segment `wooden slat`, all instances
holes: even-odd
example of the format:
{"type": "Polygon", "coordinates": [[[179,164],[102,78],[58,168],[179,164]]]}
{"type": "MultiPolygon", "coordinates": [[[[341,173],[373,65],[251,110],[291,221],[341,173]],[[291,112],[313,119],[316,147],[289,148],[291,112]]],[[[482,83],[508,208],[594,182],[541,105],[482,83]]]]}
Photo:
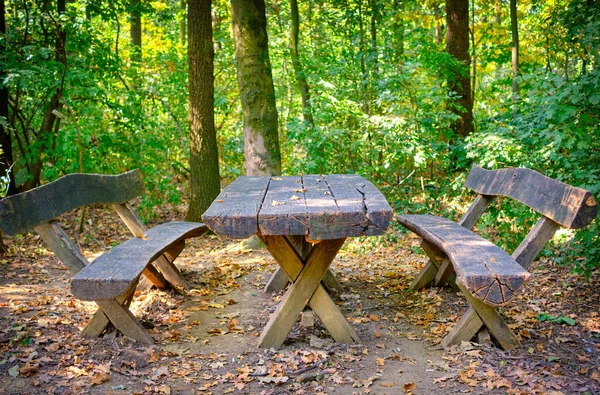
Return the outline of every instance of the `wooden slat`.
{"type": "Polygon", "coordinates": [[[476,298],[492,306],[498,306],[507,303],[521,287],[528,278],[530,274],[505,252],[493,244],[461,226],[447,219],[428,215],[404,215],[396,217],[401,224],[419,235],[429,243],[438,247],[450,258],[457,275],[458,282],[462,282],[476,298]]]}
{"type": "Polygon", "coordinates": [[[309,226],[309,230],[307,235],[308,239],[314,241],[323,240],[340,237],[340,229],[335,222],[338,216],[339,210],[331,191],[321,175],[304,175],[303,180],[307,209],[307,217],[309,226]]]}
{"type": "Polygon", "coordinates": [[[332,227],[339,229],[339,237],[345,237],[365,235],[369,232],[372,225],[367,217],[367,209],[364,198],[364,193],[351,184],[357,177],[364,181],[363,177],[348,175],[328,175],[323,177],[324,182],[326,183],[337,206],[338,210],[336,217],[332,222],[332,227]]]}
{"type": "Polygon", "coordinates": [[[301,176],[291,176],[289,177],[272,177],[261,208],[258,217],[258,224],[260,233],[264,235],[304,235],[308,233],[308,228],[307,211],[303,184],[301,176]]]}
{"type": "Polygon", "coordinates": [[[237,179],[228,186],[222,191],[202,217],[207,226],[216,233],[230,238],[243,239],[251,236],[256,233],[258,229],[257,216],[270,181],[269,177],[247,176],[242,176],[237,179]]]}
{"type": "Polygon", "coordinates": [[[596,201],[589,191],[568,185],[550,178],[530,169],[522,168],[511,168],[495,170],[484,170],[474,164],[464,185],[480,194],[510,197],[526,205],[565,227],[570,228],[580,228],[586,226],[595,218],[598,209],[596,201]]]}
{"type": "Polygon", "coordinates": [[[366,180],[361,176],[352,174],[350,175],[328,176],[328,181],[333,177],[338,177],[344,179],[349,186],[355,188],[362,196],[368,222],[367,228],[363,231],[362,235],[368,236],[375,235],[380,235],[384,234],[393,215],[393,210],[381,192],[370,182],[366,180]]]}
{"type": "Polygon", "coordinates": [[[71,291],[74,296],[83,300],[95,300],[112,299],[124,293],[135,283],[146,266],[160,256],[172,245],[186,238],[201,236],[206,230],[206,226],[200,223],[180,222],[170,222],[155,227],[146,232],[145,239],[135,238],[123,243],[102,255],[94,262],[75,275],[71,280],[71,291]]]}
{"type": "Polygon", "coordinates": [[[138,169],[118,175],[83,174],[77,173],[64,176],[55,181],[29,191],[0,200],[0,229],[11,235],[29,230],[36,226],[54,219],[67,212],[79,207],[94,204],[122,203],[143,194],[144,190],[141,173],[138,169]]]}

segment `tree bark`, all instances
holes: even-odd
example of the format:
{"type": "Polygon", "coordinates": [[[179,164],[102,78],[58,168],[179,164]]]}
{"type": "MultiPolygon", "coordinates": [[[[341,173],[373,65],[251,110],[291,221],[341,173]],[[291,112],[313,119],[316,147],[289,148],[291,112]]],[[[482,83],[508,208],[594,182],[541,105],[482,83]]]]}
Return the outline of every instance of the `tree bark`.
{"type": "Polygon", "coordinates": [[[214,52],[212,34],[211,0],[189,0],[188,15],[188,40],[189,94],[190,128],[189,134],[190,148],[190,204],[186,218],[189,221],[200,221],[202,215],[220,192],[220,180],[218,158],[218,150],[214,118],[214,52]]]}
{"type": "Polygon", "coordinates": [[[278,134],[278,121],[271,67],[269,58],[265,8],[264,0],[231,0],[233,30],[235,43],[236,65],[243,115],[244,139],[244,149],[247,175],[281,175],[281,158],[278,134]]]}
{"type": "Polygon", "coordinates": [[[519,74],[519,42],[518,31],[517,8],[516,0],[510,0],[510,16],[511,22],[512,44],[512,91],[513,113],[513,118],[516,118],[517,110],[516,106],[517,104],[519,88],[517,79],[519,74]]]}
{"type": "MultiPolygon", "coordinates": [[[[56,32],[55,51],[55,59],[64,65],[60,83],[56,91],[51,98],[43,117],[39,132],[41,140],[50,141],[50,146],[46,146],[42,149],[50,150],[54,150],[57,136],[60,125],[60,120],[54,113],[55,110],[60,111],[62,107],[61,101],[64,87],[64,83],[67,66],[66,47],[66,32],[61,24],[57,22],[55,28],[56,32]],[[45,137],[52,132],[54,134],[49,138],[45,137]]],[[[30,173],[29,178],[23,185],[22,190],[25,191],[32,189],[39,184],[42,169],[41,152],[40,152],[30,167],[30,173]]],[[[66,9],[66,0],[57,0],[57,13],[59,17],[66,9]]],[[[49,12],[46,8],[43,12],[49,12]]]]}
{"type": "MultiPolygon", "coordinates": [[[[12,143],[8,128],[4,127],[8,122],[8,88],[3,85],[0,89],[0,118],[5,118],[0,121],[0,177],[9,176],[9,183],[7,193],[9,196],[17,193],[17,191],[13,174],[9,172],[13,163],[12,147],[12,143]]],[[[4,0],[0,0],[0,33],[3,37],[6,33],[5,4],[4,0]]],[[[5,49],[5,40],[0,40],[0,53],[4,53],[5,49]]],[[[3,81],[6,76],[6,70],[2,69],[0,72],[0,81],[3,81]]],[[[0,248],[2,244],[0,238],[0,248]]]]}
{"type": "Polygon", "coordinates": [[[446,0],[446,51],[457,60],[462,65],[452,72],[448,79],[448,87],[451,92],[455,92],[458,97],[456,103],[459,105],[452,110],[460,117],[456,123],[452,127],[462,138],[474,131],[472,109],[473,105],[471,93],[469,45],[469,4],[468,0],[446,0]]]}
{"type": "Polygon", "coordinates": [[[301,95],[303,112],[303,116],[306,122],[312,127],[314,124],[310,102],[310,92],[306,77],[304,73],[302,65],[300,61],[298,52],[299,30],[299,14],[297,0],[289,0],[291,15],[290,45],[290,49],[292,60],[292,62],[297,82],[299,86],[301,95]]]}
{"type": "Polygon", "coordinates": [[[392,25],[394,41],[394,47],[396,56],[395,63],[401,62],[404,55],[404,15],[403,17],[404,10],[404,0],[394,0],[394,5],[393,5],[395,12],[393,19],[392,25]]]}
{"type": "Polygon", "coordinates": [[[368,74],[366,66],[366,55],[365,40],[364,25],[362,5],[362,0],[358,0],[358,5],[359,29],[359,41],[361,76],[361,84],[362,90],[361,94],[363,98],[363,110],[365,114],[370,115],[370,100],[368,78],[368,74]]]}
{"type": "Polygon", "coordinates": [[[439,3],[435,3],[433,6],[435,21],[435,30],[436,44],[441,45],[442,43],[442,39],[443,27],[439,20],[441,20],[440,5],[439,3]]]}
{"type": "Polygon", "coordinates": [[[187,32],[186,22],[187,14],[186,16],[187,10],[187,0],[180,0],[180,10],[181,14],[180,27],[180,41],[181,45],[185,45],[186,41],[186,30],[187,32]]]}
{"type": "Polygon", "coordinates": [[[130,5],[131,9],[130,14],[130,36],[132,48],[131,53],[130,59],[132,64],[140,64],[142,59],[142,32],[141,9],[141,0],[131,0],[130,5]]]}

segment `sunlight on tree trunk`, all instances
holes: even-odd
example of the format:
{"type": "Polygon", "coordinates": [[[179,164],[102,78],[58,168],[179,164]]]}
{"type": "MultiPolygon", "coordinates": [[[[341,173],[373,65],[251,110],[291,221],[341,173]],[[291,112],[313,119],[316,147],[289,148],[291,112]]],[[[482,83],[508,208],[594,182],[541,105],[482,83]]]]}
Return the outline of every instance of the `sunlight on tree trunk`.
{"type": "Polygon", "coordinates": [[[131,7],[130,20],[130,36],[132,48],[131,51],[131,61],[132,65],[140,65],[142,58],[142,32],[141,9],[141,0],[131,0],[130,7],[131,7]]]}
{"type": "Polygon", "coordinates": [[[517,114],[517,103],[518,99],[519,87],[517,79],[519,75],[519,41],[518,30],[517,7],[516,0],[510,0],[511,34],[512,32],[512,94],[513,114],[513,118],[516,118],[517,114]]]}
{"type": "Polygon", "coordinates": [[[314,124],[310,102],[310,93],[307,81],[302,65],[300,61],[298,52],[299,30],[299,14],[297,0],[289,0],[291,15],[290,44],[290,50],[295,74],[297,82],[300,88],[303,112],[303,116],[306,122],[312,127],[314,124]]]}
{"type": "Polygon", "coordinates": [[[218,150],[214,120],[214,53],[212,33],[211,0],[189,0],[188,15],[188,35],[189,95],[190,129],[189,135],[190,149],[190,204],[186,218],[189,221],[200,221],[202,215],[220,192],[220,181],[218,159],[218,150]]]}
{"type": "Polygon", "coordinates": [[[265,5],[264,0],[231,0],[233,30],[235,41],[235,52],[237,73],[243,116],[244,138],[244,150],[247,175],[281,175],[281,158],[278,133],[278,120],[273,81],[269,56],[266,23],[265,5]]]}
{"type": "Polygon", "coordinates": [[[455,108],[453,111],[461,118],[454,124],[454,129],[460,136],[465,137],[474,131],[472,110],[473,104],[471,94],[469,46],[469,0],[446,0],[446,24],[447,28],[446,33],[446,51],[460,62],[464,66],[453,71],[453,75],[448,79],[448,88],[458,96],[456,102],[461,108],[455,108]]]}

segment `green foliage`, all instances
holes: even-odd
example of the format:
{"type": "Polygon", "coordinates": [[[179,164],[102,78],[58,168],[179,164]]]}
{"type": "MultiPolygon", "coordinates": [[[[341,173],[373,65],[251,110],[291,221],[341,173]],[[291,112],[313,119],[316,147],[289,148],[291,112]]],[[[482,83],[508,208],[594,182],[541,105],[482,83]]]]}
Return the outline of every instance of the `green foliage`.
{"type": "Polygon", "coordinates": [[[576,320],[573,319],[569,317],[565,317],[563,313],[559,316],[554,316],[547,313],[541,313],[543,314],[539,314],[536,318],[541,322],[547,321],[549,322],[561,324],[565,324],[571,326],[572,326],[576,325],[576,320]]]}

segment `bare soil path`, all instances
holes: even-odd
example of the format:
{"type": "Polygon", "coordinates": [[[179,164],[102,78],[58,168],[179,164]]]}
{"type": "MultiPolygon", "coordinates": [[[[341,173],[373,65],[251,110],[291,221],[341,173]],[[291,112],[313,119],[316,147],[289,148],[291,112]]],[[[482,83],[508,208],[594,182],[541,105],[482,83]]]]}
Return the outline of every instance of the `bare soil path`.
{"type": "MultiPolygon", "coordinates": [[[[297,324],[281,350],[257,349],[257,337],[283,294],[265,294],[262,290],[276,264],[264,249],[210,235],[193,241],[177,263],[192,287],[185,296],[152,290],[138,294],[132,307],[157,342],[153,347],[142,346],[113,332],[95,340],[80,339],[78,333],[95,309],[93,304],[80,302],[68,294],[68,273],[34,234],[7,240],[11,247],[9,255],[0,258],[0,394],[135,394],[295,394],[504,393],[580,393],[595,394],[600,392],[600,288],[597,276],[587,281],[545,260],[537,264],[531,284],[515,305],[502,310],[523,341],[523,348],[506,353],[492,346],[467,343],[444,350],[437,345],[466,307],[463,299],[446,288],[407,292],[411,276],[425,263],[424,255],[417,250],[417,238],[397,232],[384,237],[349,240],[332,267],[346,291],[335,299],[364,342],[360,345],[335,344],[317,320],[312,328],[297,324]]],[[[88,216],[95,222],[76,238],[89,259],[128,237],[115,218],[96,208],[88,216]]],[[[77,223],[75,217],[65,218],[64,223],[77,223]]]]}

